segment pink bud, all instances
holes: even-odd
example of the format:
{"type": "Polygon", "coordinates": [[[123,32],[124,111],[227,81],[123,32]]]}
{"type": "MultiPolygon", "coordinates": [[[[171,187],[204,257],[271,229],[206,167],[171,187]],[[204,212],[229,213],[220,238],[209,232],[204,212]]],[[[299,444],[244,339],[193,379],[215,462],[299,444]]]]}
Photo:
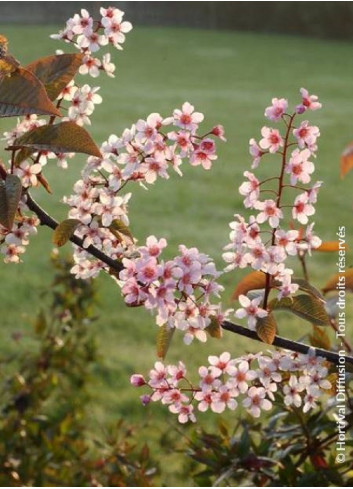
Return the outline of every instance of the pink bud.
{"type": "Polygon", "coordinates": [[[302,104],[301,104],[297,106],[296,109],[297,114],[302,114],[306,111],[306,107],[302,104]]]}
{"type": "Polygon", "coordinates": [[[135,374],[131,376],[130,381],[131,384],[136,387],[140,387],[146,384],[146,382],[143,376],[139,374],[135,374]]]}
{"type": "Polygon", "coordinates": [[[226,141],[225,137],[224,136],[225,133],[224,128],[222,125],[218,125],[212,128],[211,133],[212,134],[215,136],[220,138],[221,140],[226,141]]]}
{"type": "Polygon", "coordinates": [[[151,400],[151,396],[147,395],[142,395],[140,398],[141,401],[144,406],[146,406],[151,400]]]}

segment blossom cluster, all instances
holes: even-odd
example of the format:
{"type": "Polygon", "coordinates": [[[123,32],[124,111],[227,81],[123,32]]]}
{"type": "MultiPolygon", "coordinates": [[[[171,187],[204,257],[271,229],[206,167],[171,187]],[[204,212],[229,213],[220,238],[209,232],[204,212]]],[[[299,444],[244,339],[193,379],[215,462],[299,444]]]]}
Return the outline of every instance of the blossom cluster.
{"type": "MultiPolygon", "coordinates": [[[[125,33],[129,32],[132,27],[130,23],[123,20],[124,13],[115,7],[100,8],[101,18],[98,22],[94,20],[85,9],[81,10],[81,15],[77,14],[67,22],[66,29],[57,35],[52,36],[75,44],[84,55],[83,63],[79,69],[80,74],[88,74],[94,77],[98,76],[101,70],[105,71],[111,77],[116,67],[111,62],[109,52],[100,60],[91,56],[103,46],[111,44],[118,49],[122,49],[121,45],[125,40],[125,33]],[[100,29],[105,32],[99,34],[100,29]]],[[[102,103],[102,98],[98,93],[100,87],[92,87],[87,84],[79,87],[73,79],[57,97],[56,105],[67,112],[67,116],[63,117],[61,121],[71,121],[81,126],[91,124],[90,117],[93,113],[96,105],[102,103]]],[[[23,160],[14,165],[12,161],[8,161],[9,171],[20,177],[23,188],[37,187],[40,183],[47,185],[42,173],[43,169],[49,160],[56,160],[59,167],[66,169],[68,165],[68,160],[74,157],[76,153],[68,152],[58,153],[42,150],[38,152],[33,152],[23,160]]],[[[19,256],[24,253],[28,240],[29,234],[33,234],[36,225],[36,218],[23,214],[20,220],[16,222],[11,230],[0,227],[1,253],[5,255],[5,262],[17,263],[21,261],[19,256]],[[27,223],[33,223],[28,228],[27,223]]],[[[48,120],[38,117],[35,113],[18,119],[15,127],[11,130],[4,132],[3,139],[7,146],[12,146],[16,139],[31,130],[48,124],[48,120]]],[[[111,238],[111,233],[106,230],[100,230],[101,239],[111,238]]],[[[114,243],[110,240],[111,253],[113,257],[115,248],[122,250],[118,243],[114,243]]],[[[25,200],[22,198],[21,206],[22,212],[26,211],[25,200]]],[[[99,263],[94,266],[99,269],[102,265],[99,263]]],[[[61,50],[56,54],[62,54],[61,50]]]]}
{"type": "MultiPolygon", "coordinates": [[[[187,102],[179,109],[175,109],[171,117],[163,118],[160,114],[154,113],[149,115],[146,120],[139,119],[130,129],[126,129],[120,137],[112,135],[101,146],[102,158],[89,157],[82,173],[82,178],[75,184],[73,195],[64,198],[64,202],[70,206],[69,217],[79,220],[82,225],[77,229],[77,233],[84,241],[85,248],[92,244],[114,259],[121,259],[136,251],[136,256],[140,256],[133,239],[126,230],[119,233],[119,227],[129,225],[128,210],[128,203],[131,196],[131,192],[121,193],[130,183],[137,182],[146,188],[160,178],[168,180],[170,169],[182,176],[181,166],[184,161],[188,161],[191,166],[200,166],[208,170],[217,158],[214,136],[224,140],[224,132],[222,126],[216,126],[204,135],[198,135],[199,124],[203,121],[203,114],[196,112],[191,104],[187,102]]],[[[95,277],[102,268],[102,263],[94,259],[84,250],[75,249],[74,257],[76,264],[72,270],[78,278],[95,277]]]]}
{"type": "Polygon", "coordinates": [[[122,291],[126,304],[130,306],[138,306],[143,305],[147,309],[156,312],[156,322],[158,326],[166,325],[171,329],[175,328],[184,332],[184,343],[189,344],[196,338],[203,343],[207,340],[206,329],[213,319],[220,326],[223,321],[223,315],[220,308],[220,304],[212,304],[212,296],[218,297],[223,288],[216,280],[220,274],[208,256],[199,252],[196,248],[187,248],[183,245],[179,246],[179,255],[171,260],[165,261],[160,258],[162,251],[167,245],[166,239],[158,239],[150,235],[144,247],[138,247],[139,255],[137,259],[123,259],[124,270],[119,275],[122,287],[122,291]]]}
{"type": "MultiPolygon", "coordinates": [[[[296,292],[299,286],[291,281],[293,270],[285,265],[286,258],[303,253],[310,252],[322,243],[313,231],[314,223],[308,224],[309,218],[316,212],[314,207],[322,181],[307,187],[302,186],[310,183],[315,164],[311,161],[316,156],[317,146],[316,141],[320,134],[318,127],[311,125],[306,119],[296,126],[296,117],[310,110],[318,110],[321,106],[316,95],[310,95],[306,89],[301,88],[301,102],[292,114],[287,113],[289,102],[285,99],[272,98],[272,105],[266,108],[265,115],[272,122],[284,122],[284,133],[275,128],[264,126],[261,130],[261,138],[258,143],[254,138],[250,139],[250,153],[253,159],[252,169],[256,169],[267,154],[276,154],[280,156],[281,163],[278,177],[267,178],[261,181],[253,172],[244,171],[245,181],[239,186],[239,193],[243,196],[245,208],[252,210],[253,214],[246,220],[241,214],[235,214],[235,219],[230,224],[230,243],[226,245],[223,258],[227,264],[225,271],[248,267],[266,273],[273,281],[268,284],[278,291],[278,298],[286,297],[296,292]],[[283,204],[283,197],[292,198],[287,189],[295,190],[299,193],[291,204],[283,204]],[[292,223],[285,225],[286,207],[290,209],[292,223]],[[294,229],[296,220],[301,225],[306,225],[306,229],[294,229]]],[[[237,318],[248,318],[248,326],[254,330],[258,318],[266,317],[267,313],[265,306],[261,307],[262,297],[251,299],[246,296],[240,296],[241,308],[235,312],[237,318]]]]}
{"type": "Polygon", "coordinates": [[[124,12],[114,7],[102,8],[101,6],[100,11],[101,16],[99,20],[94,20],[87,10],[81,9],[80,14],[76,14],[66,22],[66,28],[57,34],[50,35],[54,39],[60,39],[73,44],[84,54],[83,62],[79,70],[80,74],[87,74],[97,78],[102,70],[110,77],[114,77],[115,66],[111,59],[110,53],[105,53],[100,60],[96,55],[101,48],[110,45],[119,50],[122,50],[122,45],[125,41],[125,34],[131,31],[132,27],[131,23],[123,20],[124,12]]]}
{"type": "Polygon", "coordinates": [[[271,409],[275,400],[282,397],[286,406],[291,407],[302,408],[304,413],[317,406],[316,402],[323,393],[331,388],[331,383],[326,379],[328,372],[326,361],[321,357],[315,355],[315,350],[311,348],[307,354],[294,353],[285,350],[245,355],[232,360],[230,353],[225,352],[218,356],[208,356],[208,366],[201,366],[198,371],[199,376],[198,383],[194,385],[187,377],[187,372],[184,364],[180,362],[176,365],[164,365],[161,361],[156,362],[147,379],[139,374],[134,374],[131,378],[131,384],[136,387],[147,386],[152,392],[141,397],[142,404],[159,401],[163,404],[168,406],[169,411],[176,414],[180,423],[196,422],[195,405],[199,411],[204,412],[209,409],[216,413],[222,413],[227,408],[234,411],[240,404],[254,417],[259,417],[262,411],[267,411],[271,409]]]}
{"type": "MultiPolygon", "coordinates": [[[[18,222],[14,223],[11,230],[5,228],[4,226],[0,225],[0,252],[4,257],[4,263],[18,263],[21,261],[20,256],[25,252],[25,248],[29,243],[29,239],[30,235],[35,235],[37,232],[37,228],[39,225],[39,220],[36,215],[27,216],[23,214],[18,222]]],[[[21,204],[22,209],[25,210],[25,205],[21,204]]]]}

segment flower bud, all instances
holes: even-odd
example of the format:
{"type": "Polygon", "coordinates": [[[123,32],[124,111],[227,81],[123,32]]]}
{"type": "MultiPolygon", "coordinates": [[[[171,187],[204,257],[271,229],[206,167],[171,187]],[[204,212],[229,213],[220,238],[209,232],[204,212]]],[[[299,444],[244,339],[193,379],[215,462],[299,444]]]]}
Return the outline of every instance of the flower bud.
{"type": "Polygon", "coordinates": [[[131,384],[136,387],[140,387],[146,384],[146,382],[143,376],[139,374],[135,374],[131,376],[130,381],[131,384]]]}

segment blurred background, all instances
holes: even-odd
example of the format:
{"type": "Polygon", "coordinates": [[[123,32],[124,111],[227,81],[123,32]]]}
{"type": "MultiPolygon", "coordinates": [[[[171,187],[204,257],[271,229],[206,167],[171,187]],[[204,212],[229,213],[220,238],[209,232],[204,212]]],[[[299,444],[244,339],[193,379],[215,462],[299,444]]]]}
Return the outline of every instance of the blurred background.
{"type": "MultiPolygon", "coordinates": [[[[136,187],[130,206],[131,230],[142,243],[149,234],[167,237],[170,246],[166,256],[175,256],[179,243],[197,247],[214,258],[219,268],[223,266],[221,255],[223,246],[228,243],[229,223],[235,213],[242,212],[242,200],[237,192],[244,171],[250,169],[249,138],[259,138],[261,126],[266,124],[263,113],[273,97],[289,98],[290,108],[300,103],[299,88],[304,87],[319,96],[324,108],[307,116],[321,131],[315,178],[324,182],[317,207],[315,230],[324,241],[335,240],[338,226],[346,225],[348,245],[353,246],[352,205],[352,173],[341,180],[339,174],[339,159],[344,147],[353,139],[353,111],[352,96],[353,74],[353,2],[113,2],[135,26],[128,35],[122,52],[111,52],[117,67],[115,80],[101,76],[97,79],[79,78],[79,82],[99,86],[104,102],[96,108],[90,129],[98,146],[112,134],[120,134],[124,128],[154,111],[166,116],[187,100],[206,116],[202,128],[209,129],[218,123],[225,126],[227,143],[217,143],[219,157],[210,173],[198,168],[184,168],[184,179],[174,176],[168,181],[157,182],[148,192],[136,187]]],[[[95,319],[89,327],[100,354],[90,367],[89,400],[87,404],[90,428],[99,431],[105,422],[114,422],[122,416],[130,422],[145,424],[139,428],[140,439],[156,441],[167,431],[175,430],[175,421],[159,406],[142,407],[139,402],[139,393],[128,384],[131,373],[148,371],[156,359],[154,343],[156,330],[153,320],[145,310],[124,308],[119,291],[109,277],[102,275],[97,281],[95,319]]],[[[49,258],[52,249],[50,229],[40,229],[38,236],[34,237],[21,265],[0,265],[1,284],[0,291],[1,315],[0,350],[4,363],[9,353],[38,352],[38,343],[32,338],[32,328],[41,309],[51,306],[44,293],[50,289],[54,273],[49,258]]],[[[111,4],[100,2],[1,2],[0,32],[9,39],[9,51],[24,65],[42,56],[53,54],[56,49],[73,50],[66,43],[50,40],[49,35],[64,27],[65,21],[84,7],[93,15],[111,4]]],[[[167,360],[171,362],[187,357],[190,370],[205,362],[208,355],[227,350],[235,356],[248,351],[256,351],[261,347],[245,339],[227,333],[221,341],[211,340],[205,346],[195,342],[186,350],[179,335],[175,337],[167,360]]],[[[70,161],[66,171],[48,163],[45,174],[55,194],[49,195],[39,188],[34,197],[58,220],[66,218],[67,210],[60,201],[79,177],[84,158],[80,156],[70,161]]],[[[320,289],[336,271],[336,254],[314,254],[308,265],[312,283],[320,289]]],[[[307,340],[312,325],[282,312],[278,317],[281,335],[307,340]]],[[[173,462],[163,465],[165,484],[181,483],[175,476],[182,464],[175,462],[175,449],[165,446],[165,453],[173,462]]],[[[223,277],[225,306],[237,307],[230,300],[231,292],[245,271],[236,271],[223,277]]],[[[258,171],[263,178],[272,176],[277,169],[275,160],[269,159],[258,171]]],[[[12,119],[0,119],[1,133],[15,125],[12,119]]],[[[213,425],[214,416],[200,416],[200,426],[213,425]]],[[[301,270],[294,260],[290,264],[298,275],[301,270]]],[[[61,252],[63,257],[71,254],[68,244],[61,252]]],[[[347,255],[347,267],[353,263],[351,249],[347,255]]],[[[347,312],[352,318],[352,303],[347,301],[347,312]]],[[[2,149],[0,156],[7,159],[2,149]]]]}
{"type": "MultiPolygon", "coordinates": [[[[220,1],[198,2],[166,2],[123,1],[110,3],[119,7],[135,25],[195,27],[205,29],[222,29],[297,34],[336,39],[352,39],[353,2],[290,2],[224,2],[220,1]]],[[[3,2],[1,13],[1,22],[9,22],[29,24],[55,23],[65,21],[73,10],[77,11],[85,6],[94,14],[98,13],[100,7],[106,4],[102,2],[78,2],[3,2]]]]}

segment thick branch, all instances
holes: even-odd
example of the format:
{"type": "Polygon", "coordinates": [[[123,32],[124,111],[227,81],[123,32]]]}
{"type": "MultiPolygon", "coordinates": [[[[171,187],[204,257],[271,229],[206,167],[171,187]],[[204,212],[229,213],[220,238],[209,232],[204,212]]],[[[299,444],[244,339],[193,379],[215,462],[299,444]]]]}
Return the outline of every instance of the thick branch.
{"type": "MultiPolygon", "coordinates": [[[[124,268],[122,264],[110,258],[92,245],[87,248],[83,248],[83,240],[74,235],[69,239],[72,243],[82,248],[90,254],[109,266],[111,268],[118,272],[120,272],[124,268]]],[[[37,215],[40,221],[41,225],[45,225],[54,230],[55,230],[59,223],[44,211],[33,199],[28,192],[27,195],[27,205],[29,209],[37,215]]],[[[302,343],[296,342],[276,335],[273,344],[275,346],[287,349],[296,352],[305,354],[308,353],[310,347],[302,343]]],[[[226,321],[222,322],[222,328],[233,333],[258,341],[262,342],[260,338],[257,336],[256,332],[242,326],[226,321]]],[[[336,365],[340,364],[340,358],[344,358],[346,363],[353,365],[353,357],[349,356],[341,356],[336,353],[323,349],[315,348],[316,354],[323,357],[327,360],[336,365]]]]}
{"type": "MultiPolygon", "coordinates": [[[[75,235],[74,235],[69,239],[72,243],[78,246],[107,265],[115,271],[119,272],[123,270],[123,265],[119,262],[111,258],[106,255],[101,251],[91,245],[85,249],[83,246],[83,240],[75,235]]],[[[54,230],[55,230],[59,223],[46,213],[46,211],[40,207],[38,203],[34,200],[29,193],[26,193],[27,199],[26,203],[29,209],[37,215],[40,221],[40,225],[44,225],[54,230]]]]}
{"type": "MultiPolygon", "coordinates": [[[[311,347],[302,343],[296,342],[276,335],[272,345],[279,347],[300,353],[307,354],[311,347]]],[[[223,321],[222,328],[232,332],[249,338],[255,340],[262,342],[262,340],[257,336],[256,332],[242,326],[227,321],[223,321]]],[[[340,358],[342,358],[341,362],[343,362],[343,357],[347,364],[353,365],[353,357],[349,356],[343,356],[333,352],[324,349],[316,348],[315,349],[316,354],[323,357],[327,360],[336,365],[340,364],[340,358]]]]}

